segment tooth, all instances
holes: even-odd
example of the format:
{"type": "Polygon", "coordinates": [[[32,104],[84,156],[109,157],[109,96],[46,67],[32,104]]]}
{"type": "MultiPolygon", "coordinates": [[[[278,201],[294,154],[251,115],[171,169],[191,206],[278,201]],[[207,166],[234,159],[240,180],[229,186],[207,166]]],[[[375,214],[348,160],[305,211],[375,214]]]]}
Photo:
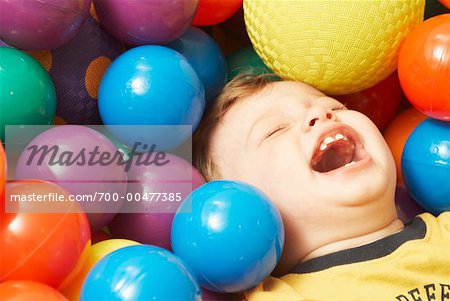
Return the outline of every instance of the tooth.
{"type": "Polygon", "coordinates": [[[337,135],[336,133],[335,140],[340,140],[345,138],[346,137],[342,134],[338,133],[337,135]]]}
{"type": "Polygon", "coordinates": [[[320,145],[320,151],[324,151],[327,147],[327,144],[323,143],[320,145]]]}
{"type": "Polygon", "coordinates": [[[348,167],[351,166],[357,162],[353,161],[351,162],[346,164],[344,167],[348,167]]]}
{"type": "Polygon", "coordinates": [[[335,141],[335,139],[331,137],[328,137],[324,139],[323,143],[328,144],[329,144],[335,141]]]}

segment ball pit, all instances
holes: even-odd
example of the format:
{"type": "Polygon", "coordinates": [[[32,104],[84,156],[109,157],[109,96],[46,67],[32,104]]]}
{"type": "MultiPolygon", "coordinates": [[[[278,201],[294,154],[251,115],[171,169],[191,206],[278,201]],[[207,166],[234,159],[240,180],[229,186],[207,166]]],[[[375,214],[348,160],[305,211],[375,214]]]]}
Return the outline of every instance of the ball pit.
{"type": "Polygon", "coordinates": [[[129,300],[190,300],[195,301],[199,299],[201,294],[199,285],[190,271],[179,258],[166,250],[156,247],[148,245],[142,245],[138,246],[131,246],[119,249],[103,257],[93,268],[88,275],[82,287],[81,301],[98,300],[120,300],[124,301],[129,300]]]}
{"type": "Polygon", "coordinates": [[[18,0],[14,1],[2,0],[0,3],[1,8],[0,13],[0,35],[4,41],[14,47],[26,50],[51,49],[59,47],[70,40],[78,31],[88,16],[91,0],[18,0]]]}
{"type": "Polygon", "coordinates": [[[256,285],[269,275],[275,267],[281,255],[284,242],[284,228],[279,211],[261,191],[251,186],[240,182],[226,181],[220,180],[210,182],[198,188],[182,203],[175,216],[172,226],[172,246],[174,253],[184,260],[193,271],[203,287],[212,291],[233,293],[248,289],[256,285]]]}
{"type": "MultiPolygon", "coordinates": [[[[0,267],[0,282],[11,280],[33,280],[58,288],[63,282],[74,270],[78,261],[84,256],[84,252],[90,244],[90,235],[89,224],[86,216],[76,204],[67,202],[59,207],[59,213],[30,213],[24,212],[31,203],[20,202],[16,210],[20,213],[6,213],[0,212],[0,248],[2,252],[2,263],[0,267]]],[[[45,195],[49,193],[56,193],[67,196],[67,191],[52,183],[35,181],[17,181],[6,184],[6,200],[11,195],[21,194],[26,195],[45,195]]],[[[55,207],[48,206],[49,211],[55,207]]]]}
{"type": "Polygon", "coordinates": [[[433,118],[448,121],[450,121],[450,59],[448,54],[450,51],[450,12],[449,14],[439,15],[427,20],[418,26],[405,40],[400,51],[398,67],[400,82],[405,93],[410,102],[419,110],[433,118]]]}
{"type": "MultiPolygon", "coordinates": [[[[450,8],[450,0],[309,1],[263,0],[0,0],[0,300],[206,300],[244,300],[243,290],[254,287],[270,274],[279,261],[284,241],[283,223],[276,207],[256,188],[231,179],[207,182],[191,163],[191,138],[202,117],[226,82],[242,73],[265,74],[274,72],[272,77],[306,82],[344,103],[348,108],[364,112],[384,134],[395,160],[398,175],[394,201],[399,220],[407,224],[426,211],[436,215],[450,210],[449,170],[450,136],[450,81],[449,74],[450,8]],[[62,166],[47,164],[26,164],[27,153],[13,152],[17,141],[25,141],[29,127],[24,127],[5,142],[5,125],[49,125],[64,125],[46,130],[31,143],[59,147],[75,152],[97,145],[103,150],[118,152],[132,166],[127,172],[115,165],[97,166],[62,166]],[[142,202],[124,202],[103,204],[95,209],[98,213],[82,213],[89,205],[56,203],[46,208],[49,212],[25,213],[40,206],[32,202],[7,203],[12,194],[92,194],[97,192],[128,194],[142,202]],[[154,144],[166,154],[169,164],[164,166],[135,164],[141,148],[133,153],[133,142],[154,144]],[[143,194],[181,191],[181,202],[143,202],[143,194]],[[102,135],[81,125],[103,124],[107,127],[102,135]],[[139,213],[119,213],[131,208],[139,213]],[[5,148],[8,154],[8,175],[6,169],[5,148]]],[[[281,282],[271,280],[258,288],[270,289],[281,282]]],[[[280,300],[288,299],[291,291],[283,291],[280,300]]],[[[256,297],[264,298],[267,293],[256,293],[256,297]]]]}
{"type": "Polygon", "coordinates": [[[428,211],[436,215],[446,211],[450,211],[450,187],[449,183],[450,175],[450,124],[448,123],[428,118],[417,126],[408,139],[404,148],[401,162],[403,175],[406,186],[416,201],[424,208],[428,211]]]}
{"type": "Polygon", "coordinates": [[[146,1],[138,0],[95,0],[94,3],[97,14],[102,24],[111,34],[124,43],[132,45],[159,44],[163,44],[172,41],[184,33],[189,27],[194,17],[198,4],[198,0],[173,1],[159,0],[146,1]]]}
{"type": "Polygon", "coordinates": [[[244,0],[245,21],[250,38],[255,49],[269,68],[285,79],[304,81],[327,93],[336,95],[353,93],[369,88],[384,79],[396,69],[399,46],[405,37],[423,18],[425,0],[400,1],[367,1],[363,0],[351,1],[270,1],[244,0]],[[357,43],[362,47],[353,47],[357,43]]]}
{"type": "Polygon", "coordinates": [[[0,84],[1,88],[0,93],[0,106],[2,115],[0,121],[0,140],[5,141],[5,125],[41,124],[46,125],[52,124],[55,115],[56,107],[55,91],[53,83],[50,77],[43,67],[34,59],[25,53],[15,49],[4,47],[0,47],[0,84]]]}

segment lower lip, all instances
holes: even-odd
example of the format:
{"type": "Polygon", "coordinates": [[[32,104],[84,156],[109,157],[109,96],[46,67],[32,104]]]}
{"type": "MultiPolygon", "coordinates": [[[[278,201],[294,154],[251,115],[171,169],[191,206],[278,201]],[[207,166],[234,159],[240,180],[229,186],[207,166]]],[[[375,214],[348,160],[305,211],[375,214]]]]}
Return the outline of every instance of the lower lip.
{"type": "Polygon", "coordinates": [[[357,171],[367,167],[368,166],[373,162],[371,157],[367,154],[364,158],[357,162],[349,166],[345,167],[345,166],[328,172],[322,173],[316,172],[314,173],[319,174],[325,176],[338,176],[357,171]]]}

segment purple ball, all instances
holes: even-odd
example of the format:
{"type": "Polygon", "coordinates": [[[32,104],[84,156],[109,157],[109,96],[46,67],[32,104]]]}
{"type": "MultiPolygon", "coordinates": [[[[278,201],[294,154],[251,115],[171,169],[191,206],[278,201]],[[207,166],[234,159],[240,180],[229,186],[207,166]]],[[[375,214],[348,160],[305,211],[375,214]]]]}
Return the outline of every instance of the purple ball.
{"type": "Polygon", "coordinates": [[[52,49],[60,46],[67,42],[74,37],[85,21],[88,15],[91,0],[0,0],[0,37],[7,43],[14,47],[26,50],[33,50],[52,49]]]}
{"type": "Polygon", "coordinates": [[[92,16],[89,16],[77,35],[65,45],[56,49],[51,52],[51,63],[49,72],[54,83],[57,96],[57,115],[64,119],[68,124],[89,125],[93,125],[102,124],[98,110],[97,102],[99,85],[104,73],[114,59],[116,59],[125,49],[124,45],[108,34],[92,16]]]}
{"type": "Polygon", "coordinates": [[[159,201],[132,203],[127,202],[122,209],[122,212],[131,211],[141,213],[119,213],[109,225],[109,229],[113,237],[133,240],[141,243],[154,245],[171,250],[171,242],[170,237],[172,221],[175,213],[184,198],[194,189],[205,183],[204,179],[198,171],[188,162],[183,159],[172,154],[166,153],[166,158],[171,161],[166,165],[158,167],[154,165],[144,166],[135,164],[137,158],[133,158],[133,163],[128,173],[128,178],[129,182],[127,192],[132,195],[136,194],[141,197],[143,194],[158,193],[180,193],[182,197],[180,201],[170,202],[163,202],[159,201]],[[126,205],[134,206],[128,211],[126,205]]]}
{"type": "Polygon", "coordinates": [[[202,300],[205,301],[227,301],[233,300],[233,295],[231,294],[223,293],[219,293],[210,291],[203,288],[201,288],[202,294],[202,300]]]}
{"type": "Polygon", "coordinates": [[[177,0],[173,1],[163,0],[153,0],[149,1],[137,0],[94,0],[94,6],[103,26],[113,35],[122,42],[132,45],[161,44],[167,43],[175,39],[187,31],[191,24],[196,12],[198,0],[177,0]]]}
{"type": "Polygon", "coordinates": [[[397,186],[396,190],[395,199],[398,216],[403,223],[409,223],[418,215],[425,212],[423,208],[415,202],[406,188],[402,186],[397,186]]]}
{"type": "MultiPolygon", "coordinates": [[[[104,165],[89,163],[89,152],[95,151],[96,147],[98,153],[109,153],[111,157],[118,151],[111,141],[102,134],[97,131],[87,127],[74,125],[65,125],[51,128],[41,133],[30,142],[22,153],[17,164],[16,179],[39,179],[56,183],[63,187],[70,193],[74,195],[84,195],[97,196],[97,202],[79,202],[88,214],[92,232],[96,232],[108,223],[120,209],[122,204],[121,197],[125,195],[127,187],[127,176],[123,165],[113,164],[114,163],[104,165]],[[43,157],[41,152],[33,157],[33,146],[38,148],[48,146],[49,152],[39,164],[39,160],[43,157]],[[61,164],[63,160],[68,161],[69,153],[63,155],[65,151],[73,154],[71,158],[72,164],[61,164]],[[83,164],[81,157],[76,157],[84,151],[85,160],[83,164]],[[60,161],[56,164],[52,157],[56,153],[55,159],[60,161]],[[114,196],[118,196],[118,201],[112,201],[114,196]],[[50,150],[56,145],[60,149],[50,150]],[[99,193],[104,193],[101,201],[99,193]],[[108,194],[111,199],[107,201],[108,194]]],[[[100,154],[93,159],[98,162],[100,154]]]]}

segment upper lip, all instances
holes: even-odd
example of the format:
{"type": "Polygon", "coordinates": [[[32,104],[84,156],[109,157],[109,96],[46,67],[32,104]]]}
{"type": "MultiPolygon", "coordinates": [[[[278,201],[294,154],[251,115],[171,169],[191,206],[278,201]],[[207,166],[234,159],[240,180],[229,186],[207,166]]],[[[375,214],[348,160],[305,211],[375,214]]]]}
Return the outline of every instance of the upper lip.
{"type": "Polygon", "coordinates": [[[311,161],[314,155],[316,150],[320,147],[320,145],[326,137],[330,136],[331,134],[335,132],[339,132],[343,134],[349,138],[354,141],[355,145],[360,145],[362,144],[361,139],[358,133],[351,127],[347,125],[343,124],[335,124],[325,128],[318,137],[310,153],[310,161],[311,161]]]}

